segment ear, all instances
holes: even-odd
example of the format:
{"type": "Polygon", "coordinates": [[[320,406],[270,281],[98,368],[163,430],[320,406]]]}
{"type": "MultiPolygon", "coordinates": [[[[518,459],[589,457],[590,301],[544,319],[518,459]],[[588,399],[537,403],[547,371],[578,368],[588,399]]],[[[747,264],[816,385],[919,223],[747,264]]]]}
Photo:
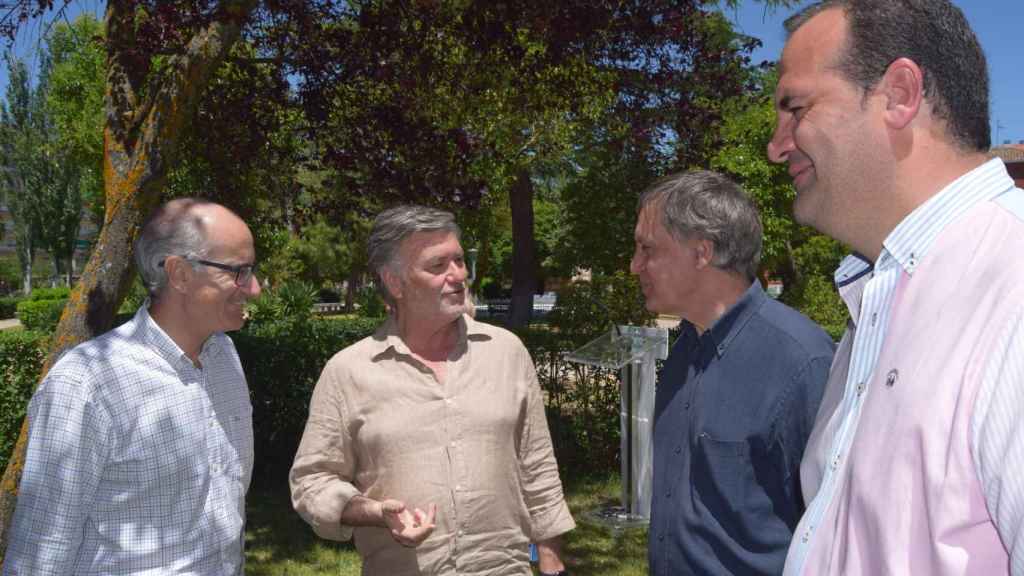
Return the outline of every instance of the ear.
{"type": "Polygon", "coordinates": [[[695,248],[696,258],[696,266],[698,269],[702,269],[711,265],[714,255],[714,244],[711,240],[705,239],[701,239],[697,241],[695,248]]]}
{"type": "Polygon", "coordinates": [[[165,259],[164,268],[168,278],[167,288],[183,294],[188,292],[188,287],[194,277],[195,271],[191,264],[185,259],[179,256],[169,256],[165,259]]]}
{"type": "Polygon", "coordinates": [[[397,301],[401,299],[402,293],[402,282],[400,276],[392,271],[387,267],[385,267],[380,271],[381,278],[386,288],[393,299],[397,301]]]}
{"type": "Polygon", "coordinates": [[[885,122],[890,128],[898,130],[906,127],[919,113],[924,98],[923,89],[923,72],[914,61],[904,57],[896,59],[889,65],[880,81],[879,88],[886,99],[885,122]]]}

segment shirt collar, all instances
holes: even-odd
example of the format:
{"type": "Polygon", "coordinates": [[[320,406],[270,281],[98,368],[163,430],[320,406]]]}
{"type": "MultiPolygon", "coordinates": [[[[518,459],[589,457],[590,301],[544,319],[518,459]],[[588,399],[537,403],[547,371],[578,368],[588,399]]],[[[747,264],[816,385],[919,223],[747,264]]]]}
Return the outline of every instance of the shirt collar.
{"type": "MultiPolygon", "coordinates": [[[[411,351],[399,334],[397,321],[393,315],[389,315],[383,324],[375,331],[372,341],[372,353],[374,360],[389,351],[404,355],[411,355],[411,351]]],[[[473,340],[486,335],[477,321],[466,314],[462,314],[456,321],[458,330],[458,337],[454,352],[458,352],[465,349],[469,340],[473,340]]]]}
{"type": "Polygon", "coordinates": [[[758,281],[756,279],[735,304],[730,307],[722,316],[718,318],[701,338],[710,338],[715,345],[718,356],[723,356],[731,343],[742,330],[752,317],[757,313],[767,300],[767,297],[758,281]]]}
{"type": "Polygon", "coordinates": [[[994,158],[959,177],[915,209],[892,230],[885,240],[876,267],[881,270],[898,263],[910,276],[933,244],[935,239],[944,228],[977,204],[991,199],[1014,187],[1014,182],[1009,176],[1001,159],[994,158]]]}
{"type": "MultiPolygon", "coordinates": [[[[192,361],[180,347],[159,325],[148,312],[151,300],[147,299],[136,313],[133,319],[137,332],[141,339],[154,349],[172,365],[182,362],[194,365],[192,361]]],[[[223,344],[221,340],[222,333],[215,333],[205,340],[201,348],[199,356],[201,363],[221,352],[223,344]]]]}

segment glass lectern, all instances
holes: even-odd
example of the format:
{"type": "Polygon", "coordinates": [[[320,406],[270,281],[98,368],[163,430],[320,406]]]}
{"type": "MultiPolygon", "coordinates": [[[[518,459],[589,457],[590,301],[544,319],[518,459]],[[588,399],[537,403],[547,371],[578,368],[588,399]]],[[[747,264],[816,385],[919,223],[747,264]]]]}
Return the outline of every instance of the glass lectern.
{"type": "Polygon", "coordinates": [[[598,511],[599,518],[612,524],[624,526],[646,523],[650,517],[653,452],[652,442],[656,372],[656,361],[668,358],[668,329],[652,327],[617,326],[608,332],[567,355],[569,361],[601,368],[620,371],[621,401],[621,448],[622,506],[598,511]]]}

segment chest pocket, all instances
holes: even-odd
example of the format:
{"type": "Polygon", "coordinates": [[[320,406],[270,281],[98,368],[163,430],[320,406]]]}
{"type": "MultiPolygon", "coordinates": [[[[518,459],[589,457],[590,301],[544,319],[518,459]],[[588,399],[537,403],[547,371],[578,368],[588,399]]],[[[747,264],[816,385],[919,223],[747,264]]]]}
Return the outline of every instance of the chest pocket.
{"type": "Polygon", "coordinates": [[[731,527],[748,536],[752,536],[774,516],[772,499],[768,495],[774,491],[772,485],[778,473],[774,468],[770,457],[749,441],[727,441],[717,439],[705,432],[697,434],[693,448],[694,452],[691,485],[707,511],[724,526],[731,527]]]}

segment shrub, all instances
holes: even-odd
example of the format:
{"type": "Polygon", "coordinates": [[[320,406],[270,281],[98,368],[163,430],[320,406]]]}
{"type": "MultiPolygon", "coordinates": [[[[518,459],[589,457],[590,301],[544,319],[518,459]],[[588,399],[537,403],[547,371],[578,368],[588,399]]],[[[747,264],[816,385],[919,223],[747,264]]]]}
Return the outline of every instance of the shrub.
{"type": "Polygon", "coordinates": [[[310,396],[324,364],[339,350],[373,333],[379,321],[362,318],[325,319],[314,318],[307,322],[278,321],[251,325],[240,331],[231,334],[240,355],[252,396],[257,468],[261,474],[273,474],[277,479],[285,477],[300,440],[307,416],[310,396]]]}
{"type": "Polygon", "coordinates": [[[357,293],[356,302],[359,315],[365,318],[377,320],[383,319],[387,313],[387,308],[381,296],[373,286],[365,286],[357,293]]]}
{"type": "Polygon", "coordinates": [[[831,279],[826,277],[816,275],[809,278],[803,291],[801,311],[812,320],[817,323],[836,341],[840,339],[847,326],[848,310],[835,288],[831,279]]]}
{"type": "Polygon", "coordinates": [[[564,471],[585,472],[613,469],[618,465],[620,432],[618,371],[598,368],[569,362],[564,356],[578,347],[572,337],[542,328],[530,328],[516,331],[529,351],[534,362],[539,383],[544,393],[549,427],[559,466],[564,471]]]}
{"type": "Polygon", "coordinates": [[[26,329],[49,333],[54,331],[67,301],[67,298],[59,300],[25,300],[18,303],[16,307],[18,317],[21,323],[26,329]]]}
{"type": "Polygon", "coordinates": [[[296,280],[290,280],[285,282],[275,290],[281,304],[282,319],[294,321],[307,321],[313,316],[313,308],[318,300],[318,290],[308,283],[296,280]]]}
{"type": "Polygon", "coordinates": [[[6,297],[0,297],[0,319],[8,319],[15,318],[17,304],[24,299],[18,296],[10,296],[6,297]]]}
{"type": "Polygon", "coordinates": [[[25,416],[28,403],[38,378],[45,355],[45,350],[48,339],[41,333],[29,331],[5,331],[0,333],[0,409],[0,470],[5,469],[25,416]]]}
{"type": "Polygon", "coordinates": [[[281,302],[276,293],[271,290],[264,290],[258,298],[249,301],[247,305],[247,314],[248,318],[246,327],[252,327],[259,325],[278,321],[282,318],[281,307],[281,302]]]}
{"type": "Polygon", "coordinates": [[[67,287],[55,287],[51,288],[34,288],[27,299],[31,301],[60,300],[69,298],[71,289],[67,287]]]}
{"type": "Polygon", "coordinates": [[[644,308],[643,300],[638,282],[635,277],[620,272],[612,276],[596,276],[590,281],[575,282],[562,289],[559,293],[557,303],[548,317],[548,321],[551,326],[571,339],[576,346],[583,344],[611,328],[612,324],[624,324],[646,326],[650,326],[655,316],[644,308]]]}

